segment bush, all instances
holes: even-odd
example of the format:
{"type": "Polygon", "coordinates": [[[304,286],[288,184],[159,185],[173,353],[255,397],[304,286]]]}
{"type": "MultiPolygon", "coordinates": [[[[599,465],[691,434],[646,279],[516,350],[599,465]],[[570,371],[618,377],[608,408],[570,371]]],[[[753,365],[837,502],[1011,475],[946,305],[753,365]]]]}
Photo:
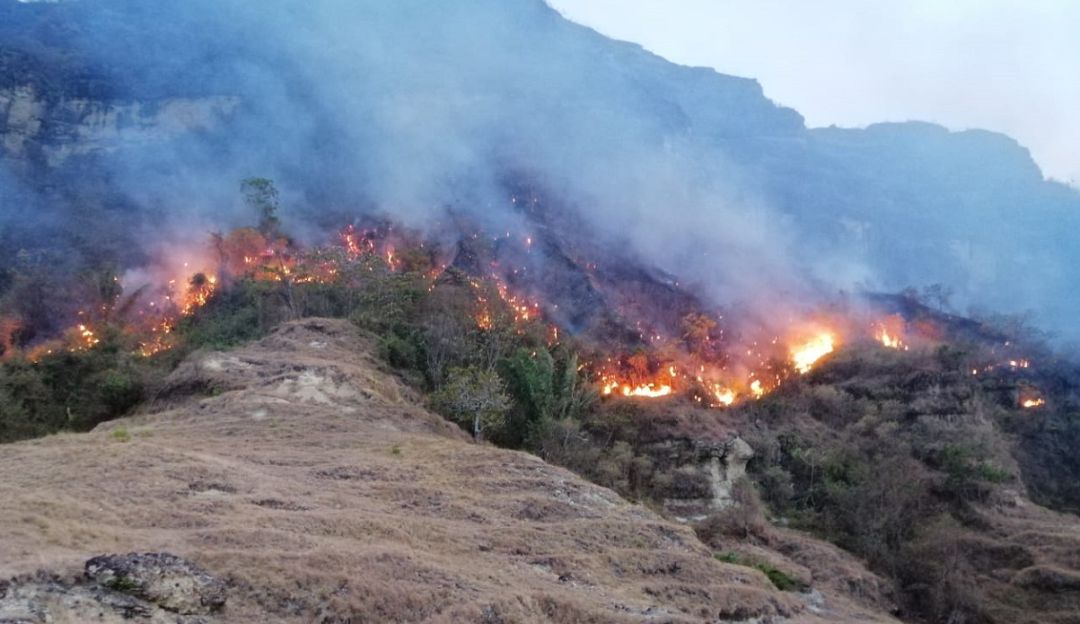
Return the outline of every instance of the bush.
{"type": "Polygon", "coordinates": [[[185,348],[195,349],[200,348],[224,349],[257,339],[267,334],[274,325],[288,317],[275,311],[268,301],[273,295],[267,286],[249,281],[243,281],[215,296],[196,315],[183,319],[178,329],[185,348]]]}
{"type": "Polygon", "coordinates": [[[761,489],[764,500],[774,509],[785,510],[789,508],[795,496],[795,490],[791,475],[781,466],[774,465],[766,468],[758,475],[758,483],[761,489]]]}
{"type": "Polygon", "coordinates": [[[380,355],[392,366],[403,369],[419,369],[421,365],[421,347],[413,335],[403,337],[395,333],[380,338],[380,355]]]}
{"type": "Polygon", "coordinates": [[[96,385],[100,394],[103,405],[109,414],[121,414],[134,407],[143,397],[143,384],[132,370],[126,370],[110,369],[98,374],[92,375],[88,380],[88,384],[96,385]]]}
{"type": "Polygon", "coordinates": [[[753,562],[745,561],[735,553],[731,552],[713,554],[714,558],[722,562],[734,565],[739,565],[756,569],[762,572],[779,591],[795,591],[802,592],[808,589],[806,585],[771,565],[763,562],[753,562]]]}
{"type": "Polygon", "coordinates": [[[108,335],[99,347],[85,352],[63,352],[45,356],[36,363],[17,359],[0,364],[0,442],[8,442],[45,435],[65,430],[86,431],[102,422],[121,416],[141,401],[146,393],[142,379],[151,364],[121,350],[108,335]]]}

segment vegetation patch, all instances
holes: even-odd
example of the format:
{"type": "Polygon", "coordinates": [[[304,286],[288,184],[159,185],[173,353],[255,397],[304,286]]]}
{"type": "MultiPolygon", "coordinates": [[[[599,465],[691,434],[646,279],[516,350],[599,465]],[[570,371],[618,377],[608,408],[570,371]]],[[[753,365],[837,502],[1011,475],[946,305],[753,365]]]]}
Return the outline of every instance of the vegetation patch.
{"type": "Polygon", "coordinates": [[[764,574],[776,588],[782,591],[797,592],[804,592],[809,589],[807,585],[795,579],[773,566],[762,562],[746,561],[733,552],[715,553],[714,558],[725,563],[753,568],[758,570],[764,574]]]}

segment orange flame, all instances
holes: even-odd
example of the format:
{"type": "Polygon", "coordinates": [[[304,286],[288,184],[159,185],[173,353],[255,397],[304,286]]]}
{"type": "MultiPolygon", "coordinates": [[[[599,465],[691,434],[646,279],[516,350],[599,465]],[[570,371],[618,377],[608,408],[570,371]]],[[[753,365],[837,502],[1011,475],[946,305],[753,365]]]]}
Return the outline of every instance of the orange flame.
{"type": "Polygon", "coordinates": [[[834,351],[836,340],[832,333],[822,333],[803,344],[792,349],[791,354],[791,360],[796,370],[801,374],[806,374],[820,359],[834,351]]]}
{"type": "Polygon", "coordinates": [[[887,328],[882,327],[877,335],[878,339],[885,347],[895,349],[901,349],[903,345],[899,337],[893,336],[890,335],[887,328]]]}
{"type": "Polygon", "coordinates": [[[713,384],[712,393],[719,406],[730,406],[734,404],[737,398],[737,393],[732,389],[724,387],[719,384],[713,384]]]}
{"type": "Polygon", "coordinates": [[[617,393],[627,397],[652,398],[657,398],[672,395],[673,389],[670,385],[649,383],[636,386],[632,386],[628,384],[621,384],[617,381],[607,381],[602,387],[602,391],[605,396],[617,393]]]}

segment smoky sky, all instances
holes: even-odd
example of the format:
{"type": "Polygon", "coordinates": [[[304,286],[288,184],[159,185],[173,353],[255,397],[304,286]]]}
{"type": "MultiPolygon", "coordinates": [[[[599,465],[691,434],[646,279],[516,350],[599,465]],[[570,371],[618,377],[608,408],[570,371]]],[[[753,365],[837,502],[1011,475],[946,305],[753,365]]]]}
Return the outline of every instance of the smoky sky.
{"type": "MultiPolygon", "coordinates": [[[[830,292],[865,287],[891,289],[940,281],[955,282],[965,301],[996,305],[1017,299],[1009,284],[1026,289],[1020,307],[1055,304],[1054,318],[1067,319],[1070,303],[1056,296],[1077,274],[1057,251],[1061,231],[1032,238],[1040,243],[1025,266],[1049,266],[1041,280],[1018,280],[1006,261],[981,260],[1005,243],[977,207],[954,206],[949,197],[920,209],[945,233],[940,241],[919,241],[924,225],[873,211],[902,207],[923,177],[935,175],[931,163],[953,143],[922,143],[923,130],[899,132],[902,149],[887,156],[909,168],[883,186],[848,189],[895,162],[863,167],[861,154],[831,165],[828,152],[813,152],[815,141],[857,146],[862,138],[808,136],[800,114],[766,100],[757,82],[673,65],[633,45],[612,41],[564,19],[541,0],[319,0],[145,2],[141,0],[80,0],[67,6],[78,13],[78,27],[63,30],[72,58],[82,58],[104,78],[77,95],[117,106],[140,100],[167,111],[169,102],[223,98],[236,103],[219,127],[161,140],[138,140],[98,155],[110,186],[133,211],[123,227],[140,232],[149,256],[158,248],[204,239],[209,232],[250,222],[237,192],[241,178],[272,177],[282,191],[283,221],[301,240],[316,241],[354,214],[383,213],[410,226],[436,230],[450,213],[467,214],[494,233],[524,228],[508,188],[526,184],[582,218],[593,250],[617,249],[699,288],[716,303],[753,302],[763,316],[830,292]]],[[[973,159],[977,168],[1027,171],[1005,140],[1005,161],[973,159]]]]}
{"type": "Polygon", "coordinates": [[[621,68],[604,38],[566,22],[540,0],[465,0],[438,4],[419,0],[304,3],[282,0],[254,4],[228,1],[174,3],[91,16],[82,50],[109,69],[138,54],[138,66],[115,79],[164,97],[184,96],[196,88],[211,94],[239,94],[244,101],[224,138],[200,136],[110,154],[108,163],[130,198],[156,212],[142,227],[198,235],[222,222],[233,226],[242,220],[235,190],[240,179],[252,175],[272,177],[282,188],[286,220],[296,229],[318,235],[321,213],[375,210],[422,229],[444,218],[448,207],[474,216],[493,232],[520,228],[505,182],[508,176],[520,176],[558,201],[574,207],[594,231],[597,244],[622,244],[653,264],[728,299],[754,296],[756,290],[798,290],[806,280],[793,271],[782,217],[740,182],[740,167],[698,143],[687,133],[685,116],[663,91],[641,89],[658,60],[634,48],[614,48],[632,61],[621,68]],[[124,34],[112,45],[103,31],[124,34]]]}
{"type": "Polygon", "coordinates": [[[1074,148],[1080,139],[1080,56],[1080,4],[1067,0],[1039,0],[1019,2],[1008,0],[914,0],[902,2],[755,0],[550,0],[564,15],[616,38],[634,41],[675,62],[713,67],[722,72],[755,77],[764,83],[767,95],[804,113],[810,125],[862,126],[881,121],[927,120],[957,129],[984,128],[1010,134],[1029,147],[1048,176],[1080,185],[1080,161],[1074,148]]]}

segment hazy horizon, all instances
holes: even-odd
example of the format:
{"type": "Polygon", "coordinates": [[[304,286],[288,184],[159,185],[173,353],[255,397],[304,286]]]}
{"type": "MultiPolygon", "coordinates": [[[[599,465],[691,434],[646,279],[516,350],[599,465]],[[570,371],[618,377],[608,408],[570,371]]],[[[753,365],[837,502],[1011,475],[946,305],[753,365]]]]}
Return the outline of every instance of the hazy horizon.
{"type": "Polygon", "coordinates": [[[1074,149],[1080,137],[1080,80],[1067,78],[1080,72],[1080,3],[1046,0],[1018,4],[1004,0],[948,2],[921,0],[899,4],[865,3],[855,0],[830,0],[812,5],[788,0],[764,0],[753,3],[715,0],[547,0],[566,17],[609,36],[634,42],[675,63],[716,68],[719,72],[758,79],[769,98],[799,111],[811,127],[831,126],[862,127],[876,122],[920,120],[938,123],[954,130],[980,128],[1009,134],[1029,149],[1047,177],[1080,186],[1080,161],[1074,149]]]}

